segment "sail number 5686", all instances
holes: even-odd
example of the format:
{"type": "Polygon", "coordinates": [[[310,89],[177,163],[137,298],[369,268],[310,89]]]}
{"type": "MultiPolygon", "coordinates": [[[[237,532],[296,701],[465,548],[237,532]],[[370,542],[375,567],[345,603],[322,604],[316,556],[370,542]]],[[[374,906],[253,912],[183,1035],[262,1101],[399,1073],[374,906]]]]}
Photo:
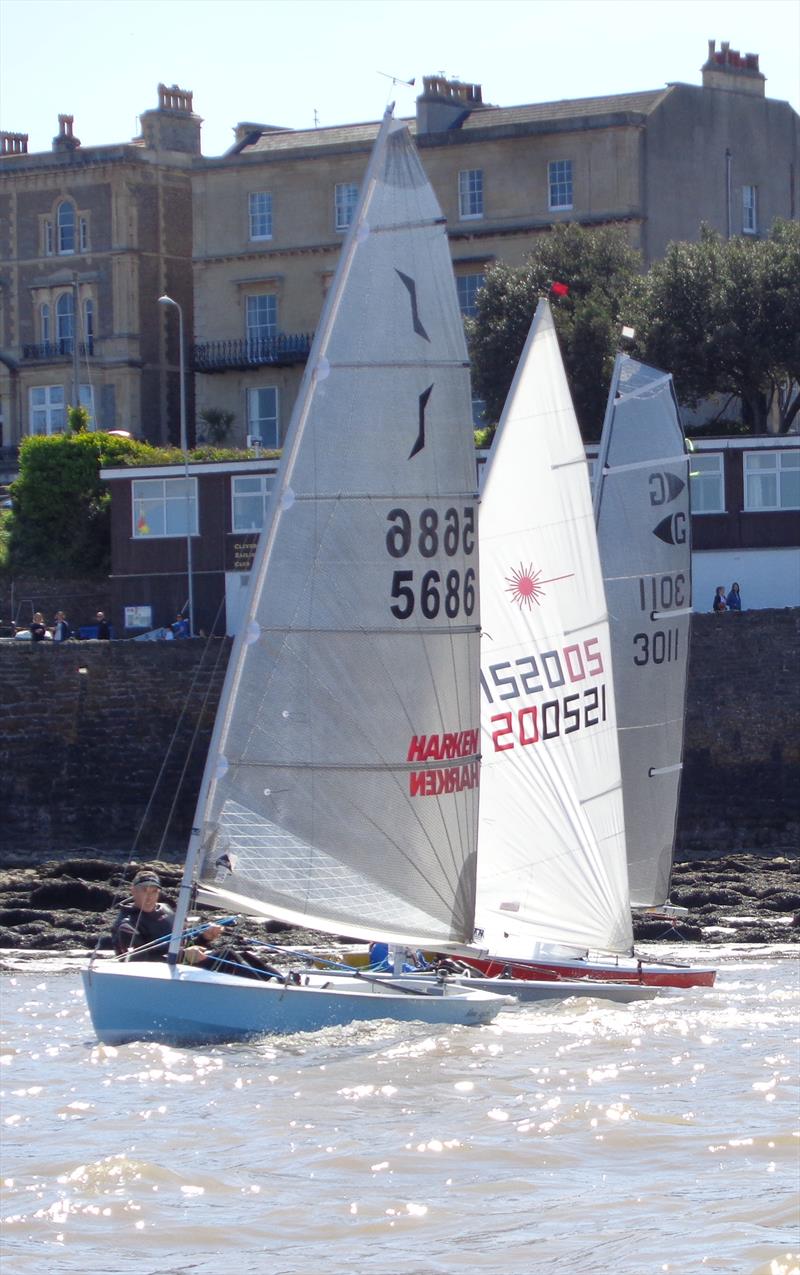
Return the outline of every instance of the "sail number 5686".
{"type": "Polygon", "coordinates": [[[400,508],[391,509],[386,519],[392,524],[386,535],[386,548],[393,558],[404,558],[409,552],[415,539],[420,555],[428,559],[436,556],[441,545],[446,556],[454,557],[461,547],[465,555],[471,555],[475,546],[474,506],[465,508],[461,519],[457,509],[453,507],[447,509],[441,522],[437,509],[430,507],[419,512],[418,528],[412,529],[412,520],[407,510],[400,508]]]}
{"type": "MultiPolygon", "coordinates": [[[[436,507],[426,507],[420,511],[414,523],[408,510],[398,507],[388,513],[389,528],[386,534],[386,549],[392,558],[400,560],[416,550],[423,559],[431,559],[442,553],[448,559],[460,554],[470,556],[475,550],[475,508],[469,505],[461,510],[450,506],[441,517],[436,507]]],[[[434,619],[442,612],[451,620],[462,614],[467,617],[473,614],[476,601],[476,576],[474,568],[468,567],[462,575],[458,569],[442,570],[431,569],[419,572],[409,569],[394,571],[390,595],[393,600],[390,610],[397,620],[408,620],[418,608],[425,619],[434,619]]]]}

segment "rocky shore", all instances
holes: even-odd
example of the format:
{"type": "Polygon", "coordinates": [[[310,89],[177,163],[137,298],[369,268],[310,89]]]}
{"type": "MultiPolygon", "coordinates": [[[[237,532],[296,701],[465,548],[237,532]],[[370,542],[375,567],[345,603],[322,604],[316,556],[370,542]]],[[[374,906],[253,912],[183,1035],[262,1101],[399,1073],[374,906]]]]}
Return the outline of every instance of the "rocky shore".
{"type": "MultiPolygon", "coordinates": [[[[126,884],[141,866],[153,867],[159,873],[167,902],[174,899],[182,868],[174,862],[131,863],[90,855],[32,862],[31,854],[6,855],[0,867],[0,950],[70,952],[109,946],[108,935],[119,900],[127,893],[126,884]]],[[[686,916],[664,919],[636,919],[635,938],[640,941],[767,944],[781,942],[800,942],[800,864],[796,856],[761,851],[679,860],[674,867],[671,902],[687,910],[686,916]]],[[[329,937],[289,928],[279,923],[260,924],[240,919],[230,936],[232,941],[253,937],[290,944],[319,944],[329,937]]]]}

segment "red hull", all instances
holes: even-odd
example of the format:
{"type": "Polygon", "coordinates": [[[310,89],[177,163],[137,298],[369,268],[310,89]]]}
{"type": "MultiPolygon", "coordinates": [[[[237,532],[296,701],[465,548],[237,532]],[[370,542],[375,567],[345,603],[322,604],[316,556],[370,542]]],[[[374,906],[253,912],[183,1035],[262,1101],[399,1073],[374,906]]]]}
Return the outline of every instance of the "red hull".
{"type": "Polygon", "coordinates": [[[602,964],[585,961],[556,961],[550,962],[519,960],[504,960],[499,958],[477,959],[470,957],[468,963],[489,977],[507,972],[510,977],[534,980],[586,979],[661,987],[684,988],[714,985],[717,970],[706,967],[674,966],[642,963],[632,964],[602,964]]]}

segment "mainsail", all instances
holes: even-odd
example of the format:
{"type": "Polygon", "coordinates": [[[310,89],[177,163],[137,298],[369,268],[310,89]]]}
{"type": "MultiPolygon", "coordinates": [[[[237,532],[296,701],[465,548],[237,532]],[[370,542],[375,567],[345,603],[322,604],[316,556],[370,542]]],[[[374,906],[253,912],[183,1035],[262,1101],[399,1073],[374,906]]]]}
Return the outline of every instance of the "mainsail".
{"type": "Polygon", "coordinates": [[[483,754],[479,849],[477,921],[492,952],[500,944],[523,957],[539,941],[624,953],[632,947],[618,751],[608,627],[584,448],[574,414],[549,305],[540,301],[493,444],[482,497],[481,518],[482,645],[481,660],[483,754]]]}
{"type": "Polygon", "coordinates": [[[477,504],[468,361],[443,218],[407,130],[386,115],[311,353],[284,449],[284,458],[252,572],[248,612],[234,648],[210,756],[196,835],[202,841],[200,878],[202,899],[328,931],[401,942],[461,944],[472,939],[479,766],[477,504]]]}
{"type": "Polygon", "coordinates": [[[688,458],[671,376],[623,356],[617,356],[597,464],[595,503],[599,544],[610,619],[622,772],[629,878],[632,904],[644,906],[660,905],[668,899],[681,770],[691,607],[691,560],[688,458]]]}

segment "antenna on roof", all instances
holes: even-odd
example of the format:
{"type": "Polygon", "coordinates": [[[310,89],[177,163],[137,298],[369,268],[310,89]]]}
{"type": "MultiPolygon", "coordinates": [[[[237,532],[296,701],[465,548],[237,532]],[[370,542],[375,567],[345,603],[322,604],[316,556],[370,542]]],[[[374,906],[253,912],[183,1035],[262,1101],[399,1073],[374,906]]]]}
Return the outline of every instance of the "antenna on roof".
{"type": "Polygon", "coordinates": [[[314,124],[314,128],[319,128],[319,114],[317,108],[314,108],[313,115],[314,124]]]}
{"type": "Polygon", "coordinates": [[[402,79],[393,75],[381,72],[376,73],[385,78],[389,78],[392,82],[393,85],[400,84],[412,87],[415,83],[415,76],[408,80],[402,79]]]}

